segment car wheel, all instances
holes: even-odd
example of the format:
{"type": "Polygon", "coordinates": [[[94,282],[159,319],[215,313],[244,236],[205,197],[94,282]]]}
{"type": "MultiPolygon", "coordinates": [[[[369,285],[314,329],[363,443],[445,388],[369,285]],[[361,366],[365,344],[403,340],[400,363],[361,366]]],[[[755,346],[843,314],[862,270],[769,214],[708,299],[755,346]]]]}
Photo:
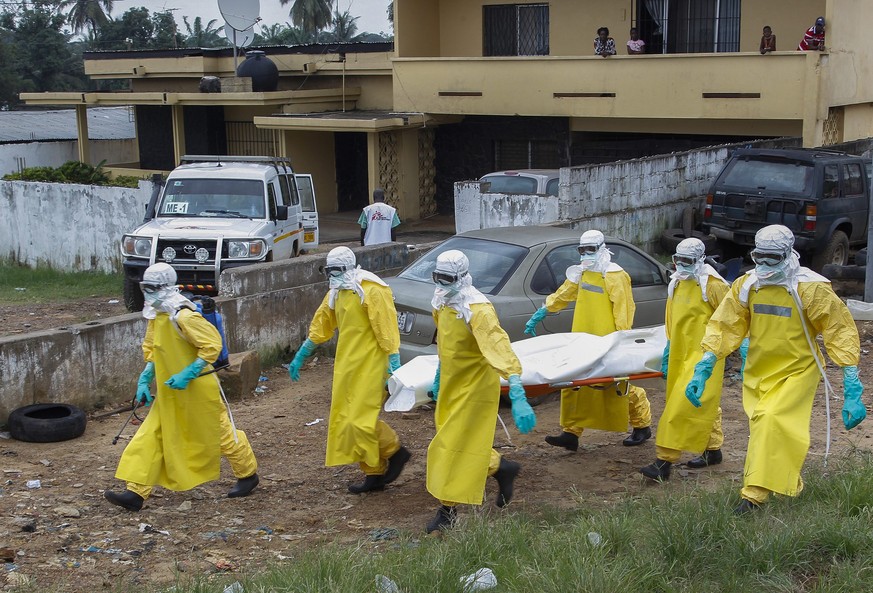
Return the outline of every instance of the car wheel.
{"type": "MultiPolygon", "coordinates": [[[[671,228],[663,231],[660,238],[660,244],[663,250],[670,254],[675,253],[676,248],[681,241],[688,237],[683,229],[679,228],[671,228]]],[[[698,231],[692,231],[690,236],[701,240],[704,244],[705,249],[707,253],[713,252],[717,245],[717,239],[714,235],[708,234],[698,231]]]]}
{"type": "Polygon", "coordinates": [[[140,288],[139,283],[125,275],[123,287],[123,295],[124,303],[128,311],[133,312],[138,312],[142,310],[144,306],[144,296],[140,288]]]}
{"type": "Polygon", "coordinates": [[[849,254],[849,245],[848,238],[844,232],[838,230],[834,232],[825,248],[821,253],[813,255],[811,259],[811,266],[813,270],[820,272],[825,265],[830,264],[841,266],[848,264],[849,254]]]}
{"type": "Polygon", "coordinates": [[[48,403],[25,406],[12,411],[8,418],[10,435],[17,440],[29,442],[55,442],[73,439],[83,434],[86,424],[86,415],[80,408],[68,404],[48,403]]]}

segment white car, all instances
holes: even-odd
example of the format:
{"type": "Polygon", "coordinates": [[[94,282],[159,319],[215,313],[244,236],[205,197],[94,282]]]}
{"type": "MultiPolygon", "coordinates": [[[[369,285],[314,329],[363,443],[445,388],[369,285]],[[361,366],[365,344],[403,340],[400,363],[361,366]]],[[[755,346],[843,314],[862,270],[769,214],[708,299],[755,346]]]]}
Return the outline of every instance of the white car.
{"type": "Polygon", "coordinates": [[[480,182],[487,182],[491,185],[483,191],[489,193],[516,194],[541,194],[558,196],[559,174],[559,169],[523,169],[521,170],[509,170],[490,173],[481,177],[480,182]]]}

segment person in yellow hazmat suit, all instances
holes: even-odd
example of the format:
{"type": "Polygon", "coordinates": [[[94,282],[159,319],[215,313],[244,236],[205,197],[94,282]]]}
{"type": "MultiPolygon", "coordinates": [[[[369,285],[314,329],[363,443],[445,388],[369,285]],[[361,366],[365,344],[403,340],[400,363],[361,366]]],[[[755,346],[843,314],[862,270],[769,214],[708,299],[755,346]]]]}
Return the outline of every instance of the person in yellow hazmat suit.
{"type": "MultiPolygon", "coordinates": [[[[535,327],[551,312],[556,312],[575,302],[572,331],[602,336],[618,330],[631,329],[635,311],[630,278],[622,268],[611,261],[611,253],[606,247],[604,234],[597,230],[588,230],[581,235],[579,244],[580,264],[569,267],[566,272],[566,279],[556,292],[548,296],[544,305],[537,310],[526,324],[525,333],[536,336],[535,327]]],[[[561,434],[544,438],[548,444],[574,451],[578,449],[579,438],[585,428],[589,428],[616,432],[625,432],[630,421],[633,433],[623,440],[624,446],[637,446],[651,438],[651,416],[650,405],[644,389],[622,382],[615,390],[586,387],[562,390],[560,412],[561,434]]]]}
{"type": "Polygon", "coordinates": [[[722,458],[721,447],[723,441],[720,406],[724,361],[719,361],[701,399],[702,407],[698,412],[684,396],[684,391],[699,356],[700,344],[708,321],[729,290],[729,284],[714,268],[705,262],[705,246],[699,238],[686,238],[679,243],[672,258],[675,268],[669,284],[665,315],[667,342],[663,353],[662,372],[667,379],[665,407],[659,421],[656,439],[656,462],[639,469],[644,476],[655,481],[669,480],[672,465],[678,461],[683,451],[704,452],[700,456],[689,461],[687,466],[696,468],[720,463],[722,458]]]}
{"type": "Polygon", "coordinates": [[[494,476],[499,488],[496,505],[502,508],[512,500],[515,479],[520,471],[520,464],[503,458],[493,447],[500,396],[500,376],[508,380],[512,414],[516,426],[523,435],[535,427],[536,417],[526,398],[520,377],[522,370],[520,362],[511,347],[509,337],[500,326],[494,307],[483,294],[474,287],[466,255],[456,249],[438,255],[432,276],[436,286],[432,302],[433,314],[437,330],[437,346],[439,361],[432,392],[437,401],[434,418],[436,433],[428,448],[426,485],[428,492],[440,501],[441,505],[426,529],[428,533],[449,528],[456,519],[456,507],[460,504],[481,505],[484,497],[486,477],[494,476]]]}
{"type": "Polygon", "coordinates": [[[148,321],[145,338],[142,345],[146,365],[138,381],[137,398],[142,404],[151,405],[151,410],[122,454],[116,473],[117,478],[126,481],[126,489],[121,492],[106,490],[103,496],[111,503],[138,512],[156,484],[174,491],[184,491],[219,478],[221,456],[228,459],[238,483],[226,495],[232,498],[246,496],[259,484],[256,459],[245,433],[234,426],[221,393],[217,375],[209,372],[222,349],[221,337],[217,329],[199,313],[192,302],[178,292],[176,271],[167,263],[157,263],[146,269],[140,284],[145,300],[143,315],[148,321]],[[156,397],[152,397],[149,387],[154,379],[157,385],[156,397]]]}
{"type": "Polygon", "coordinates": [[[828,356],[843,369],[844,402],[842,416],[846,429],[851,429],[866,417],[866,410],[861,400],[863,390],[857,370],[860,353],[859,333],[847,307],[834,292],[827,279],[800,265],[791,231],[783,225],[771,225],[758,230],[751,256],[756,268],[734,281],[728,294],[708,322],[702,342],[703,356],[695,366],[693,375],[686,388],[686,398],[697,407],[701,407],[708,380],[716,363],[738,347],[746,334],[750,339],[743,378],[743,405],[749,420],[750,433],[739,506],[734,509],[737,514],[747,514],[766,501],[771,493],[797,497],[803,486],[800,472],[810,444],[809,430],[813,401],[825,362],[815,339],[821,334],[828,356]]]}
{"type": "Polygon", "coordinates": [[[347,246],[333,248],[327,255],[324,271],[329,281],[329,290],[311,320],[308,336],[289,365],[291,381],[300,381],[300,370],[317,345],[328,341],[338,331],[325,465],[329,467],[357,463],[365,475],[363,483],[348,485],[348,491],[355,494],[381,490],[396,479],[411,456],[410,452],[402,446],[396,433],[388,424],[378,418],[386,393],[387,376],[400,367],[399,350],[400,339],[393,297],[390,287],[376,275],[357,267],[354,253],[347,246]]]}

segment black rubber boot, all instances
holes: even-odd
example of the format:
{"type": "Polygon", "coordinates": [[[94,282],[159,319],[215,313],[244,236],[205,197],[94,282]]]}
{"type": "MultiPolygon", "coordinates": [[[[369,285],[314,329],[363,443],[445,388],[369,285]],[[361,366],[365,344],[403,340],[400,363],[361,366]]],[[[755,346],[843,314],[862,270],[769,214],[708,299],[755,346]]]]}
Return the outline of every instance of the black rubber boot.
{"type": "Polygon", "coordinates": [[[457,517],[455,507],[451,507],[442,505],[438,510],[433,520],[429,522],[426,528],[427,533],[444,530],[450,528],[455,522],[457,517]]]}
{"type": "Polygon", "coordinates": [[[664,482],[670,479],[671,467],[671,462],[660,460],[656,460],[654,463],[644,467],[639,470],[641,474],[650,479],[659,482],[664,482]]]}
{"type": "Polygon", "coordinates": [[[259,478],[257,472],[249,477],[238,479],[236,485],[228,492],[227,497],[232,498],[248,496],[259,483],[259,478]]]}
{"type": "Polygon", "coordinates": [[[747,499],[742,499],[739,505],[733,511],[735,515],[744,515],[756,510],[760,507],[751,501],[747,499]]]}
{"type": "Polygon", "coordinates": [[[579,437],[574,434],[567,432],[563,432],[559,435],[555,436],[546,436],[544,441],[553,446],[562,447],[571,451],[578,451],[578,445],[579,437]]]}
{"type": "Polygon", "coordinates": [[[371,491],[380,491],[384,489],[385,482],[383,475],[367,475],[362,483],[358,484],[349,484],[348,489],[349,493],[358,494],[371,491]]]}
{"type": "Polygon", "coordinates": [[[498,495],[496,505],[499,509],[505,506],[512,500],[513,492],[514,481],[520,471],[521,467],[519,463],[511,461],[501,457],[500,463],[497,471],[494,475],[499,487],[498,495]]]}
{"type": "Polygon", "coordinates": [[[111,503],[130,511],[140,511],[144,502],[144,498],[137,494],[128,490],[118,493],[107,490],[104,493],[104,498],[111,503]]]}
{"type": "Polygon", "coordinates": [[[388,466],[386,472],[383,477],[384,484],[388,484],[396,480],[399,476],[405,465],[411,457],[411,453],[406,448],[401,446],[388,460],[388,466]]]}
{"type": "Polygon", "coordinates": [[[651,427],[645,427],[643,428],[634,428],[630,436],[623,440],[623,446],[636,446],[641,444],[652,437],[651,427]]]}
{"type": "Polygon", "coordinates": [[[705,450],[703,454],[688,461],[686,466],[693,469],[698,469],[713,465],[716,465],[721,463],[723,459],[722,453],[720,449],[714,450],[705,450]]]}

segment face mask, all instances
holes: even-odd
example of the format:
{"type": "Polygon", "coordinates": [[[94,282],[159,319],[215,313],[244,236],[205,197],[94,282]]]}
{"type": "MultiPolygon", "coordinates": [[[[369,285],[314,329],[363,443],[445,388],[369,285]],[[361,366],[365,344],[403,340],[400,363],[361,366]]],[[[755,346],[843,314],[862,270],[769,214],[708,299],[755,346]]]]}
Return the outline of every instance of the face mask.
{"type": "Polygon", "coordinates": [[[755,268],[755,273],[757,277],[763,280],[766,280],[770,283],[777,283],[785,279],[785,271],[782,265],[775,266],[766,264],[758,264],[755,268]]]}

